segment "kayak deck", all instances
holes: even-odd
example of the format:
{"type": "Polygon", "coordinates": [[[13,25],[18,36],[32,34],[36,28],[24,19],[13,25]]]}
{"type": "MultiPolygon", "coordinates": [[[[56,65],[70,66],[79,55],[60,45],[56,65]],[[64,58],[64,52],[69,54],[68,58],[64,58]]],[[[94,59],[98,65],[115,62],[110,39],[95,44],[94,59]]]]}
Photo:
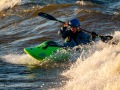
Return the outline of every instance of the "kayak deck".
{"type": "Polygon", "coordinates": [[[55,42],[51,41],[46,41],[44,42],[39,45],[31,47],[25,48],[24,47],[24,52],[25,52],[29,55],[36,59],[41,61],[47,57],[48,57],[54,53],[59,49],[61,48],[61,46],[55,42]]]}

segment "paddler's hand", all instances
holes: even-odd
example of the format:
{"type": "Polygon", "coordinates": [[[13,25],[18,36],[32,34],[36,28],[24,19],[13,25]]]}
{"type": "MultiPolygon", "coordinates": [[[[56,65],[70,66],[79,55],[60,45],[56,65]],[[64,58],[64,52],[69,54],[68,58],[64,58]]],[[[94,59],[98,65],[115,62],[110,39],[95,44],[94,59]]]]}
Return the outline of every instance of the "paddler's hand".
{"type": "Polygon", "coordinates": [[[94,33],[96,32],[91,32],[92,40],[93,41],[95,41],[96,37],[98,37],[98,34],[94,33]]]}
{"type": "Polygon", "coordinates": [[[66,27],[70,26],[69,25],[68,21],[67,23],[66,21],[63,26],[66,27]]]}
{"type": "Polygon", "coordinates": [[[91,32],[92,37],[95,37],[99,35],[94,32],[91,32]]]}
{"type": "Polygon", "coordinates": [[[69,36],[65,38],[66,43],[67,42],[70,42],[71,40],[71,38],[69,36]]]}
{"type": "Polygon", "coordinates": [[[68,29],[69,24],[70,23],[66,22],[62,25],[64,26],[61,28],[62,31],[66,31],[67,27],[68,29]]]}

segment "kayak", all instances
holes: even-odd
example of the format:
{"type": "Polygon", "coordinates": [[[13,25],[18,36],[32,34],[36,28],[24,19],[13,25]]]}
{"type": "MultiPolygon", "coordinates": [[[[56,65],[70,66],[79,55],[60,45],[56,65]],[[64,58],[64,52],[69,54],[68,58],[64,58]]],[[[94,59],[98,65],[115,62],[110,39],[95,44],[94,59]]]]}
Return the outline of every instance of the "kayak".
{"type": "Polygon", "coordinates": [[[63,49],[62,46],[57,43],[53,41],[46,41],[44,42],[39,45],[31,47],[24,48],[24,52],[36,59],[42,61],[46,58],[50,57],[52,55],[58,51],[56,50],[60,50],[63,49]]]}
{"type": "MultiPolygon", "coordinates": [[[[46,59],[46,58],[50,60],[50,59],[54,62],[62,62],[68,60],[68,59],[71,54],[71,49],[66,47],[66,48],[57,43],[53,41],[46,41],[42,43],[36,46],[35,46],[24,48],[24,52],[26,53],[35,59],[40,60],[38,61],[42,61],[46,59]]],[[[80,49],[78,45],[78,48],[75,48],[75,50],[80,49]]],[[[86,50],[86,48],[82,48],[81,51],[82,49],[86,50]]],[[[99,38],[97,38],[97,41],[99,41],[99,38]]]]}

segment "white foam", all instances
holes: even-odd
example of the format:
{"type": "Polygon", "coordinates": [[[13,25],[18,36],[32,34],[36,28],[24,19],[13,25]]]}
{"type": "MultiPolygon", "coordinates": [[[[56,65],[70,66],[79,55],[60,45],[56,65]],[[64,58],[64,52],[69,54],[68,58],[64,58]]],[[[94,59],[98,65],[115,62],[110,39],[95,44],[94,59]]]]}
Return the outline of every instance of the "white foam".
{"type": "Polygon", "coordinates": [[[22,64],[33,65],[38,65],[39,63],[40,62],[36,60],[29,56],[30,55],[25,54],[19,55],[21,54],[10,54],[2,56],[2,58],[5,62],[15,64],[20,64],[18,65],[22,64]]]}
{"type": "MultiPolygon", "coordinates": [[[[87,53],[88,55],[89,53],[89,57],[85,58],[81,57],[77,59],[76,63],[75,63],[71,66],[70,70],[67,71],[62,74],[63,75],[68,78],[69,78],[69,81],[66,81],[66,85],[59,90],[120,90],[120,45],[114,45],[106,44],[102,42],[99,42],[92,46],[93,47],[89,50],[93,52],[87,53]]],[[[120,40],[120,32],[115,32],[114,37],[116,37],[116,39],[120,40]]],[[[84,55],[86,55],[85,53],[84,55]]]]}
{"type": "MultiPolygon", "coordinates": [[[[95,45],[90,46],[86,49],[89,49],[86,51],[82,50],[84,51],[80,54],[78,52],[79,58],[77,58],[76,62],[72,65],[70,69],[62,73],[62,75],[70,79],[66,81],[66,85],[59,89],[62,90],[120,90],[120,44],[116,45],[107,44],[100,41],[94,44],[95,45]]],[[[10,54],[2,57],[4,61],[15,64],[19,64],[38,65],[39,63],[38,61],[33,59],[27,55],[23,54],[24,55],[16,54],[10,54]]],[[[116,31],[114,35],[113,35],[115,39],[116,40],[120,41],[120,32],[118,31],[116,31]]],[[[63,81],[64,83],[64,80],[63,81]]]]}
{"type": "Polygon", "coordinates": [[[17,5],[21,4],[21,0],[0,0],[0,11],[2,11],[2,10],[14,7],[16,5],[17,5]]]}

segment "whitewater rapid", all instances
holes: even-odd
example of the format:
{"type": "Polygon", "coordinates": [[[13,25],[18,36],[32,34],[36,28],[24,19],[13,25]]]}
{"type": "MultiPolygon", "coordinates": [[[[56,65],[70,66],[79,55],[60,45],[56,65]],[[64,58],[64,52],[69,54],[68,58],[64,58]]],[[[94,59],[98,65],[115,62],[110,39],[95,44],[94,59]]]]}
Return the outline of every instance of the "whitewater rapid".
{"type": "Polygon", "coordinates": [[[103,4],[99,4],[93,3],[88,0],[89,2],[84,1],[70,0],[36,0],[38,1],[32,0],[0,0],[0,59],[0,89],[4,90],[5,89],[20,89],[24,90],[26,89],[57,90],[120,90],[120,42],[120,2],[116,0],[115,2],[111,2],[107,0],[101,0],[108,3],[103,4]],[[51,40],[56,41],[59,43],[65,42],[61,38],[57,33],[60,28],[61,28],[62,24],[58,22],[48,20],[37,15],[40,12],[45,12],[49,14],[54,16],[54,17],[63,21],[68,21],[74,18],[78,18],[81,22],[81,27],[89,31],[93,31],[100,35],[109,35],[113,36],[113,40],[119,44],[115,45],[108,43],[104,43],[100,41],[96,42],[91,45],[83,46],[81,51],[73,51],[72,55],[69,58],[69,62],[61,63],[53,63],[43,62],[42,65],[40,61],[36,60],[24,53],[23,49],[27,47],[35,46],[47,40],[51,40]]]}

